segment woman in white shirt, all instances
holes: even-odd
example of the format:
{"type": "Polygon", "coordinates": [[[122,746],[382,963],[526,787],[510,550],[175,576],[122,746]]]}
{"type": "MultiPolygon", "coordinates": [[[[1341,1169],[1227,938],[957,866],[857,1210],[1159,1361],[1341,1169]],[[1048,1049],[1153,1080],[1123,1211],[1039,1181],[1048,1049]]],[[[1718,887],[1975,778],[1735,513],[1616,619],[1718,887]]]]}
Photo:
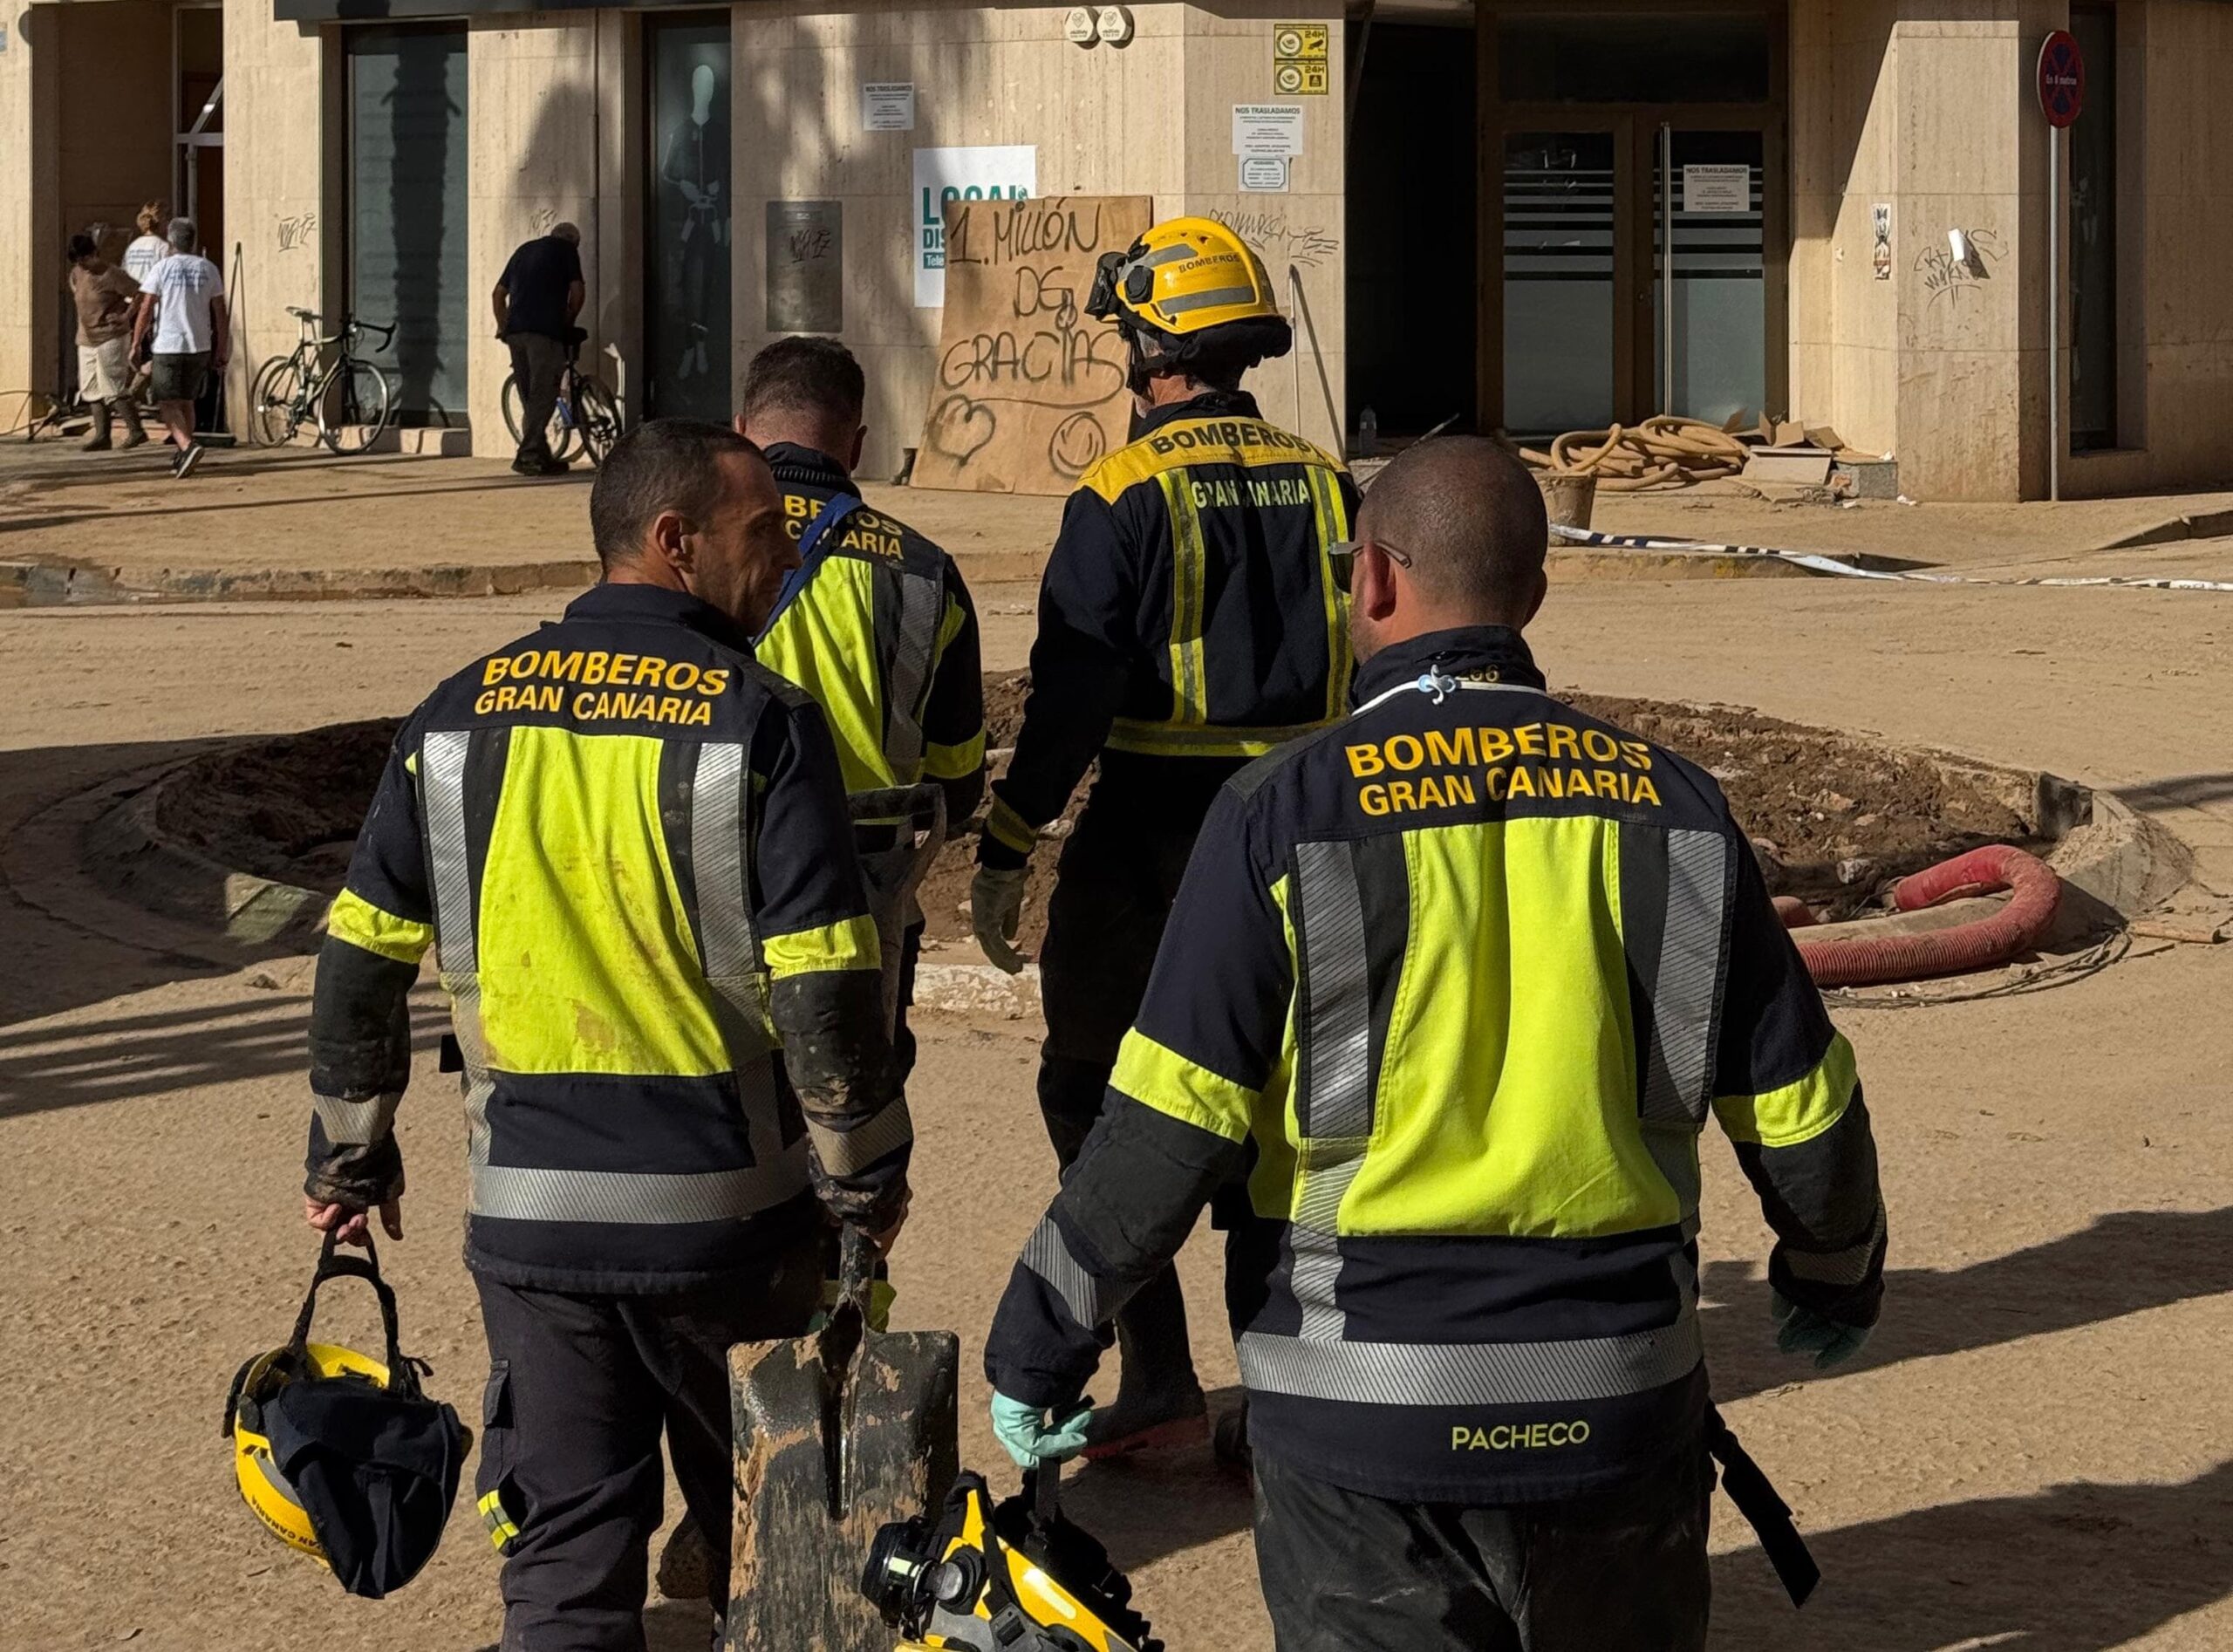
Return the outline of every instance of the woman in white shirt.
{"type": "Polygon", "coordinates": [[[172,251],[164,233],[167,222],[167,208],[161,201],[149,201],[135,215],[140,235],[126,246],[120,261],[125,270],[144,288],[149,271],[172,251]]]}

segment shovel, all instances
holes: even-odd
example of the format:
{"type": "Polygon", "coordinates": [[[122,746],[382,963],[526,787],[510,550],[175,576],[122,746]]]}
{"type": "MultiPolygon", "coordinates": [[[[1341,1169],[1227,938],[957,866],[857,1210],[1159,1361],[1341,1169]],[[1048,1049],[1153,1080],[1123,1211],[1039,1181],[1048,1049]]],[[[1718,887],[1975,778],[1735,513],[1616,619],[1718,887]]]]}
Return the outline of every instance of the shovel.
{"type": "Polygon", "coordinates": [[[891,1632],[857,1586],[864,1559],[880,1527],[941,1505],[959,1470],[957,1396],[959,1341],[952,1332],[879,1333],[868,1328],[866,1313],[874,1256],[868,1235],[849,1225],[842,1235],[839,1303],[822,1328],[797,1339],[739,1344],[730,1350],[736,1500],[724,1652],[891,1652],[891,1632]]]}

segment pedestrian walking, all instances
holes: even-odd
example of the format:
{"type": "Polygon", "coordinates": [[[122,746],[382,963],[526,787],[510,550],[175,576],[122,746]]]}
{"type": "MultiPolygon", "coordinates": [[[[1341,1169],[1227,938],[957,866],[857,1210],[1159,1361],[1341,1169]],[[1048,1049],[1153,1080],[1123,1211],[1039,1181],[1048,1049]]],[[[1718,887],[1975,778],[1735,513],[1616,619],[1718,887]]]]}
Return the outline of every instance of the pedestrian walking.
{"type": "Polygon", "coordinates": [[[1259,1573],[1281,1652],[1694,1652],[1706,1642],[1712,1460],[1798,1599],[1813,1575],[1787,1512],[1711,1410],[1697,1311],[1698,1139],[1710,1114],[1730,1137],[1776,1238],[1767,1274],[1780,1346],[1828,1367],[1858,1350],[1878,1317],[1887,1237],[1874,1146],[1854,1059],[1775,914],[1747,839],[1711,779],[1694,765],[1552,697],[1521,634],[1545,597],[1546,514],[1532,477],[1496,443],[1472,437],[1427,441],[1396,457],[1375,484],[1337,564],[1349,570],[1359,707],[1335,727],[1287,746],[1226,783],[1204,823],[1144,1005],[1116,1063],[1108,1109],[1014,1271],[987,1345],[995,1430],[1021,1463],[1069,1454],[1089,1436],[1080,1396],[1102,1350],[1096,1331],[1175,1254],[1207,1200],[1240,1178],[1247,1193],[1227,1233],[1228,1305],[1250,1410],[1259,1573]]]}
{"type": "Polygon", "coordinates": [[[144,286],[153,268],[169,255],[173,249],[165,235],[169,217],[166,205],[158,200],[146,203],[135,216],[139,235],[126,245],[120,257],[121,265],[138,284],[144,286]]]}
{"type": "Polygon", "coordinates": [[[229,358],[230,329],[222,275],[214,263],[195,252],[199,232],[192,219],[172,218],[166,232],[172,254],[154,265],[144,283],[133,327],[133,355],[138,356],[143,345],[151,350],[154,398],[168,436],[176,451],[171,465],[174,478],[191,474],[203,459],[205,448],[195,440],[195,406],[212,371],[222,373],[229,358]]]}
{"type": "Polygon", "coordinates": [[[126,428],[122,446],[128,450],[147,440],[131,389],[130,333],[140,287],[125,270],[102,260],[93,236],[82,233],[71,237],[67,249],[71,267],[70,283],[76,315],[79,393],[92,411],[93,427],[83,447],[86,452],[112,448],[113,416],[120,413],[126,428]]]}
{"type": "Polygon", "coordinates": [[[576,320],[585,301],[585,288],[578,249],[580,232],[571,222],[558,222],[546,235],[526,241],[515,249],[491,295],[497,336],[509,347],[521,404],[521,432],[512,470],[521,474],[537,476],[563,474],[570,466],[550,447],[548,433],[570,348],[580,339],[576,320]]]}
{"type": "MultiPolygon", "coordinates": [[[[1286,354],[1292,338],[1261,262],[1228,228],[1206,219],[1182,218],[1155,226],[1126,252],[1104,255],[1087,308],[1116,324],[1127,345],[1139,438],[1088,472],[1069,500],[1042,581],[1030,693],[1007,774],[995,783],[972,894],[973,927],[988,959],[1011,972],[1028,860],[1037,831],[1061,814],[1078,781],[1098,761],[1098,779],[1060,858],[1040,966],[1047,1032],[1038,1082],[1039,1102],[1060,1164],[1071,1166],[1100,1112],[1120,1042],[1137,1010],[1194,835],[1218,788],[1251,759],[1339,715],[1345,706],[1350,660],[1328,548],[1346,537],[1355,490],[1339,460],[1263,420],[1240,380],[1260,359],[1286,354]]],[[[1176,1272],[1165,1267],[1116,1317],[1123,1366],[1117,1401],[1095,1418],[1092,1456],[1198,1439],[1207,1428],[1176,1272]]]]}
{"type": "Polygon", "coordinates": [[[505,1648],[640,1652],[648,1540],[662,1518],[662,1430],[687,1507],[710,1540],[713,1600],[727,1602],[731,1506],[728,1347],[803,1333],[818,1301],[829,1221],[849,1223],[888,1245],[905,1215],[911,1132],[890,1084],[875,930],[860,883],[836,751],[813,700],[753,662],[749,644],[797,558],[775,481],[758,449],[721,426],[653,420],[615,445],[589,502],[603,580],[550,625],[450,678],[403,725],[329,920],[312,1008],[308,1219],[352,1238],[373,1210],[399,1238],[404,1167],[392,1126],[410,1072],[406,1000],[430,943],[448,991],[470,1133],[465,1255],[481,1297],[492,1364],[482,1410],[478,1505],[504,1563],[505,1648]]]}

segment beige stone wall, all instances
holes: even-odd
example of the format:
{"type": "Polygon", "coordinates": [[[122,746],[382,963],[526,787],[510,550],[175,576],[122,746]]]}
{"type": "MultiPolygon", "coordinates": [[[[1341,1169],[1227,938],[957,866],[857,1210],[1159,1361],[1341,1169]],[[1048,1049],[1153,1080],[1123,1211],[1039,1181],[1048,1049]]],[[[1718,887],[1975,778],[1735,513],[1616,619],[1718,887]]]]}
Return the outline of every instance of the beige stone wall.
{"type": "Polygon", "coordinates": [[[582,256],[588,297],[581,324],[591,333],[584,355],[610,380],[622,377],[603,348],[610,339],[626,354],[638,323],[634,290],[641,261],[634,254],[632,197],[639,188],[626,131],[640,74],[632,52],[632,20],[617,13],[569,11],[499,17],[473,27],[468,38],[470,148],[468,160],[468,316],[474,340],[468,366],[468,411],[477,454],[502,454],[509,446],[500,399],[509,353],[494,336],[488,296],[515,248],[560,222],[572,222],[583,233],[582,256]]]}
{"type": "Polygon", "coordinates": [[[2032,65],[2045,31],[2063,22],[2066,8],[2033,0],[1793,0],[1791,49],[1792,156],[1794,201],[1791,291],[1793,413],[1832,425],[1853,446],[1898,454],[1903,488],[1916,498],[2017,498],[2045,491],[2044,130],[2032,92],[2032,65]],[[1888,281],[1874,278],[1873,208],[1892,208],[1892,271],[1888,281]],[[1970,268],[1954,266],[1948,236],[1958,229],[1976,250],[1970,268]]]}
{"type": "Polygon", "coordinates": [[[339,279],[342,201],[337,188],[329,197],[329,173],[338,173],[339,161],[325,154],[326,91],[333,72],[329,44],[319,34],[272,21],[269,6],[236,2],[225,6],[224,58],[226,126],[225,181],[229,237],[242,247],[238,284],[231,297],[237,331],[229,399],[237,427],[249,376],[263,359],[291,351],[298,333],[288,305],[324,310],[339,303],[328,283],[339,279]]]}
{"type": "Polygon", "coordinates": [[[0,56],[0,154],[24,160],[0,168],[0,433],[14,429],[27,417],[24,390],[53,391],[54,337],[61,274],[59,247],[53,244],[51,178],[54,171],[53,123],[34,118],[46,106],[58,56],[51,48],[56,31],[47,9],[9,2],[0,4],[0,24],[8,31],[7,51],[0,56]],[[53,249],[42,259],[38,249],[53,249]]]}
{"type": "Polygon", "coordinates": [[[2223,91],[2233,74],[2233,7],[2209,0],[2126,0],[2119,13],[2117,240],[2119,243],[2119,452],[2075,455],[2065,467],[2065,493],[2075,496],[2222,481],[2233,473],[2233,101],[2223,91]]]}
{"type": "MultiPolygon", "coordinates": [[[[773,336],[765,331],[765,201],[835,198],[843,204],[846,341],[862,359],[871,386],[865,474],[889,474],[921,435],[941,311],[913,305],[913,152],[918,148],[1003,144],[1036,145],[1038,194],[1146,194],[1160,215],[1233,207],[1239,200],[1230,139],[1233,103],[1271,100],[1270,21],[1340,15],[1334,0],[1275,5],[1245,0],[1218,5],[1133,5],[1135,36],[1127,45],[1078,47],[1062,38],[1066,7],[797,3],[736,8],[732,119],[735,154],[734,372],[773,336]],[[914,81],[918,122],[913,133],[862,131],[859,86],[865,81],[914,81]]],[[[1339,230],[1342,172],[1339,93],[1306,103],[1305,156],[1294,165],[1291,194],[1247,198],[1277,224],[1339,230]]],[[[1342,393],[1342,267],[1335,256],[1305,270],[1306,291],[1325,345],[1337,405],[1342,393]]],[[[1282,361],[1255,376],[1268,416],[1293,424],[1294,377],[1282,361]]],[[[1303,429],[1322,441],[1328,434],[1312,370],[1305,364],[1303,429]]],[[[1284,286],[1285,259],[1276,243],[1264,248],[1284,286]]]]}

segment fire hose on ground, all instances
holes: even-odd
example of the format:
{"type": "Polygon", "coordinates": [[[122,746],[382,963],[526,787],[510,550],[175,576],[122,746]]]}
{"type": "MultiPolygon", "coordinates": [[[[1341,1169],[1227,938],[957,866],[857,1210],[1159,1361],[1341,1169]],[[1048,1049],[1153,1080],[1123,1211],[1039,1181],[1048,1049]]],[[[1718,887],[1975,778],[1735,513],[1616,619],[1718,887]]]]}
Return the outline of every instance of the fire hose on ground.
{"type": "Polygon", "coordinates": [[[1739,474],[1750,455],[1750,447],[1718,425],[1670,414],[1658,414],[1629,427],[1616,424],[1604,430],[1567,432],[1557,437],[1547,450],[1523,447],[1521,455],[1531,466],[1555,475],[1592,475],[1604,491],[1635,491],[1682,487],[1739,474]]]}
{"type": "MultiPolygon", "coordinates": [[[[2009,845],[1986,845],[1904,878],[1892,891],[1893,905],[1901,912],[1914,912],[1953,898],[2007,889],[2011,898],[1995,911],[1949,928],[1922,932],[1863,936],[1809,942],[1802,936],[1793,938],[1816,985],[1826,987],[1877,985],[1977,971],[2007,964],[2032,948],[2053,921],[2059,902],[2062,883],[2053,869],[2035,857],[2009,845]]],[[[1803,902],[1780,897],[1775,905],[1787,928],[1802,929],[1815,921],[1803,902]]]]}

